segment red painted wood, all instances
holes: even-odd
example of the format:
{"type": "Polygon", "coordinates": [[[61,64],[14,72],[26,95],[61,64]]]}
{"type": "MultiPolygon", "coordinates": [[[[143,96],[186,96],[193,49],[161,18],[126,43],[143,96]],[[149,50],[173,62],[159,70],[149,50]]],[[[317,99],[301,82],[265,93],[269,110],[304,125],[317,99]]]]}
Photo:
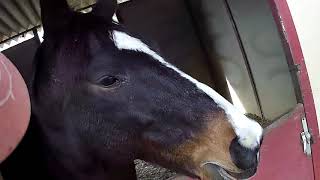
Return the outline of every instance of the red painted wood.
{"type": "Polygon", "coordinates": [[[316,114],[315,106],[313,98],[312,91],[303,55],[299,40],[289,8],[286,0],[269,0],[273,9],[275,10],[274,13],[275,17],[278,22],[279,26],[285,34],[286,42],[287,40],[289,50],[292,56],[292,60],[294,64],[300,65],[300,70],[298,75],[305,111],[305,112],[309,127],[313,135],[314,144],[312,145],[312,149],[313,165],[315,176],[314,174],[316,180],[320,180],[320,142],[319,129],[316,114]]]}
{"type": "Polygon", "coordinates": [[[256,175],[250,179],[255,180],[314,180],[313,172],[312,157],[306,157],[302,149],[300,138],[300,132],[302,132],[301,119],[304,115],[304,109],[302,105],[298,105],[296,109],[287,116],[282,118],[267,128],[265,137],[261,152],[261,159],[259,167],[256,175]]]}

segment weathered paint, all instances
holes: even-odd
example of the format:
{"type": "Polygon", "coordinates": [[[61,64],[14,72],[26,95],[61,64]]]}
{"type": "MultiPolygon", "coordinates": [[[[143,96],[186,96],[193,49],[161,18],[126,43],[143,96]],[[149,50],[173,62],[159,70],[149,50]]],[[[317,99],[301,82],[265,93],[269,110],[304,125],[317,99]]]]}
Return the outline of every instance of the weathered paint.
{"type": "Polygon", "coordinates": [[[319,23],[316,23],[316,20],[320,19],[320,14],[319,9],[320,5],[320,1],[316,0],[303,1],[291,0],[287,0],[287,1],[295,26],[299,39],[301,47],[304,57],[304,61],[306,65],[308,72],[311,87],[317,113],[318,125],[320,122],[320,80],[319,76],[320,60],[319,58],[320,54],[319,49],[320,35],[319,30],[320,32],[320,27],[319,23]]]}
{"type": "Polygon", "coordinates": [[[298,78],[303,100],[305,113],[309,127],[313,135],[313,139],[314,143],[312,147],[313,166],[315,175],[314,175],[316,180],[320,179],[320,144],[319,131],[314,101],[311,86],[305,61],[296,29],[291,14],[287,1],[283,0],[269,0],[270,3],[273,9],[273,12],[280,29],[285,33],[286,43],[286,47],[291,54],[292,58],[291,62],[299,66],[298,78]]]}
{"type": "Polygon", "coordinates": [[[300,139],[300,133],[296,132],[302,132],[301,119],[304,115],[304,108],[300,103],[290,114],[285,116],[277,121],[266,129],[266,133],[264,137],[264,142],[262,146],[260,164],[258,168],[257,174],[251,179],[254,180],[270,180],[268,179],[277,180],[289,179],[292,180],[312,180],[315,178],[313,176],[312,159],[311,157],[307,158],[303,152],[300,139]]]}

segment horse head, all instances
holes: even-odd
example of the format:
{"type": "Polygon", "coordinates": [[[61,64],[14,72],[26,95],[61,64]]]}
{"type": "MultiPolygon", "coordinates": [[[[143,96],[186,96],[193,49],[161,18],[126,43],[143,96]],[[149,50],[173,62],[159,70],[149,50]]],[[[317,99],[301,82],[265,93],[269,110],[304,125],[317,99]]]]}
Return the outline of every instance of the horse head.
{"type": "Polygon", "coordinates": [[[42,17],[44,32],[44,41],[38,51],[36,56],[38,64],[33,83],[32,101],[33,113],[37,118],[45,138],[51,157],[57,161],[55,168],[64,167],[59,170],[73,177],[85,177],[79,175],[82,171],[102,177],[105,172],[112,173],[112,167],[126,167],[136,159],[143,159],[194,177],[205,178],[203,168],[209,164],[219,167],[221,172],[236,177],[250,177],[255,173],[259,160],[259,152],[262,136],[262,130],[261,126],[241,113],[231,104],[211,88],[186,74],[168,62],[143,42],[126,31],[124,27],[114,22],[112,18],[117,6],[117,2],[113,0],[101,0],[97,2],[91,13],[83,14],[72,11],[64,0],[41,0],[42,17]]]}

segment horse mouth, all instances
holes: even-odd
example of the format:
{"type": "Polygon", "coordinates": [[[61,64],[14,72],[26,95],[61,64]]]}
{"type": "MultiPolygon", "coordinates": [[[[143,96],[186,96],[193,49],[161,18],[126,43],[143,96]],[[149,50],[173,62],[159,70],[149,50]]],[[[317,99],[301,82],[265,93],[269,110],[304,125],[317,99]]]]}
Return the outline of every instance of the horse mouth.
{"type": "Polygon", "coordinates": [[[223,169],[224,168],[219,168],[219,172],[222,177],[227,180],[234,180],[245,179],[249,179],[251,177],[255,175],[256,171],[256,169],[251,169],[246,171],[242,173],[233,173],[223,169]]]}
{"type": "Polygon", "coordinates": [[[215,179],[216,177],[220,175],[224,180],[234,180],[247,179],[251,177],[255,174],[257,169],[256,168],[247,170],[241,173],[235,173],[227,170],[221,166],[215,163],[214,163],[209,162],[204,164],[201,166],[205,169],[206,173],[205,173],[207,176],[209,180],[211,179],[215,179]]]}
{"type": "Polygon", "coordinates": [[[237,179],[233,173],[229,172],[226,170],[220,167],[218,167],[218,171],[221,176],[226,180],[237,180],[237,179]]]}
{"type": "Polygon", "coordinates": [[[202,171],[200,174],[196,173],[193,173],[189,172],[193,175],[182,175],[182,174],[172,177],[166,180],[208,180],[221,179],[221,178],[225,180],[243,180],[248,179],[253,176],[256,172],[256,169],[248,170],[244,172],[240,173],[237,173],[231,172],[216,164],[217,163],[211,163],[210,162],[203,164],[201,167],[202,171]]]}

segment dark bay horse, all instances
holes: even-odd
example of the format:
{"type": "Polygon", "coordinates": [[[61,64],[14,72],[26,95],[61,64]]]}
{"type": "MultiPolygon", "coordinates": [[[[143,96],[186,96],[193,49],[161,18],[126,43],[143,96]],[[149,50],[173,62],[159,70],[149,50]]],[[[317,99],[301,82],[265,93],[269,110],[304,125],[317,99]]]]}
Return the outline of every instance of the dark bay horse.
{"type": "Polygon", "coordinates": [[[136,179],[133,160],[142,159],[193,177],[207,179],[202,170],[208,164],[216,165],[225,177],[245,178],[252,176],[256,171],[259,160],[259,153],[262,137],[262,129],[259,124],[247,118],[215,91],[184,73],[169,63],[139,39],[132,36],[120,25],[111,20],[118,3],[113,0],[99,0],[91,13],[83,14],[71,11],[65,0],[41,0],[42,19],[44,31],[44,41],[37,51],[34,78],[30,89],[32,104],[32,120],[26,136],[17,149],[1,167],[5,180],[39,179],[44,180],[122,180],[136,179]]]}

